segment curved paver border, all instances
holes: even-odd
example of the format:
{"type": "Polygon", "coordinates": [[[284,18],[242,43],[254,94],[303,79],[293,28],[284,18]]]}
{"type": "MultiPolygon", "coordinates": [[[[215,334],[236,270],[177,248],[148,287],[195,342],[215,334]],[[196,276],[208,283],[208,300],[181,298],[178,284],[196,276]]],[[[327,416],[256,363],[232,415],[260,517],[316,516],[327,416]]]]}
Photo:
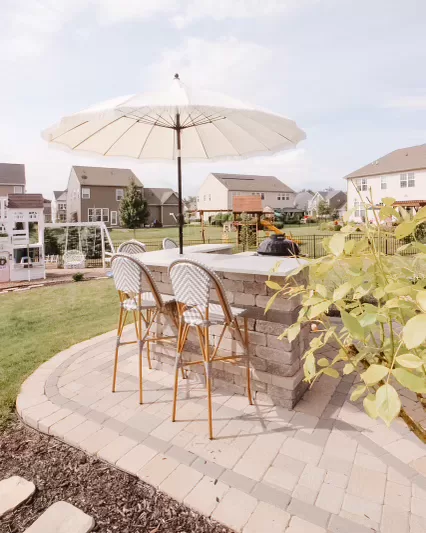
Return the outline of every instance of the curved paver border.
{"type": "MultiPolygon", "coordinates": [[[[289,520],[292,515],[330,531],[363,533],[372,530],[359,524],[295,497],[265,482],[253,479],[198,456],[190,451],[127,424],[115,417],[65,397],[60,393],[58,382],[70,366],[83,355],[92,353],[115,342],[115,330],[73,346],[58,354],[38,368],[23,384],[17,400],[17,411],[25,423],[34,428],[90,453],[94,453],[111,464],[141,478],[173,497],[237,530],[241,530],[244,526],[262,518],[266,519],[272,508],[277,510],[282,521],[289,520]],[[241,516],[235,517],[231,510],[235,507],[234,500],[243,502],[241,516]],[[204,499],[213,499],[214,504],[207,505],[204,499]],[[203,498],[197,497],[197,491],[201,491],[203,498]]],[[[323,429],[326,437],[332,429],[336,429],[353,439],[371,454],[394,470],[418,488],[417,492],[426,491],[426,478],[413,468],[381,446],[372,441],[365,433],[371,422],[359,408],[345,401],[352,384],[343,382],[343,386],[330,397],[328,407],[340,413],[340,418],[323,419],[316,429],[323,429]],[[347,422],[351,416],[356,419],[358,426],[347,422]]],[[[108,361],[95,366],[97,373],[109,375],[112,362],[108,361]]],[[[138,379],[120,371],[119,376],[136,384],[138,379]]],[[[120,357],[122,361],[133,356],[132,350],[120,357]]],[[[241,412],[235,409],[235,417],[241,416],[241,412]]],[[[249,526],[242,531],[251,531],[249,526]]]]}

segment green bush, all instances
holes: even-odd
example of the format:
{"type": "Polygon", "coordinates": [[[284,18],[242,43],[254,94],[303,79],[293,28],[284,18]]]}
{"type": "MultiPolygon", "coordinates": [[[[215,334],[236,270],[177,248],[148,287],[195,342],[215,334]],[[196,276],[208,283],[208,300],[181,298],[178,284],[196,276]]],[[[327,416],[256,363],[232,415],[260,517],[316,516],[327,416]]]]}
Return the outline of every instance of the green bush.
{"type": "Polygon", "coordinates": [[[74,274],[73,275],[72,277],[75,282],[85,281],[84,280],[84,273],[80,272],[78,272],[74,274]]]}

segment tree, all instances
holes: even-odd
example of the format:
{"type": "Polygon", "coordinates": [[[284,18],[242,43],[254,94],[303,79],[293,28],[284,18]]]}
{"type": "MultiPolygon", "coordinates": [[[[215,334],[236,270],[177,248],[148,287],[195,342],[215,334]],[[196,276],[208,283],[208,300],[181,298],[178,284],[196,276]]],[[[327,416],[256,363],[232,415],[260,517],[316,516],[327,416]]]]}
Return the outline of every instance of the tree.
{"type": "Polygon", "coordinates": [[[135,229],[140,227],[146,223],[149,215],[148,205],[141,192],[137,187],[135,181],[131,180],[120,203],[120,207],[119,208],[121,221],[124,227],[131,229],[135,229]]]}
{"type": "Polygon", "coordinates": [[[186,209],[189,210],[197,203],[197,197],[195,196],[189,196],[183,199],[183,203],[186,209]]]}
{"type": "Polygon", "coordinates": [[[325,218],[329,218],[332,214],[332,210],[328,203],[324,201],[320,201],[317,208],[318,216],[325,218]]]}

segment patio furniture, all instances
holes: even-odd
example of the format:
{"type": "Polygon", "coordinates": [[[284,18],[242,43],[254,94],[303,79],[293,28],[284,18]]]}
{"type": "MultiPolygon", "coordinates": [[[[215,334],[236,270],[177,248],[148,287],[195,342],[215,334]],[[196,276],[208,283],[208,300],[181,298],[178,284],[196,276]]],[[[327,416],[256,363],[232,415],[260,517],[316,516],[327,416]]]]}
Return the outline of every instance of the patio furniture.
{"type": "Polygon", "coordinates": [[[150,271],[140,260],[127,254],[117,253],[111,258],[111,266],[115,285],[119,295],[120,303],[120,308],[115,355],[112,390],[115,393],[119,353],[119,346],[130,344],[138,344],[139,350],[139,381],[140,403],[143,404],[142,365],[142,354],[145,343],[147,347],[147,357],[149,368],[151,369],[150,342],[169,342],[177,336],[167,336],[159,337],[151,335],[151,328],[159,314],[166,314],[173,320],[176,326],[176,320],[171,305],[174,301],[174,296],[161,295],[150,271]],[[135,327],[136,341],[120,342],[128,313],[132,313],[135,327]]]}
{"type": "Polygon", "coordinates": [[[133,254],[146,252],[146,248],[145,244],[138,241],[134,239],[131,239],[131,240],[121,243],[117,250],[118,254],[119,253],[133,254]]]}
{"type": "Polygon", "coordinates": [[[85,260],[86,258],[84,253],[78,250],[69,250],[64,253],[63,260],[65,269],[84,268],[85,266],[85,260]]]}
{"type": "Polygon", "coordinates": [[[190,328],[195,328],[197,332],[203,359],[198,361],[185,361],[185,366],[204,364],[208,401],[209,437],[213,440],[212,405],[212,363],[216,361],[230,362],[246,358],[247,391],[249,402],[252,404],[249,350],[248,327],[245,309],[231,307],[225,294],[225,290],[221,281],[215,273],[203,264],[191,259],[178,259],[171,263],[169,271],[173,289],[177,303],[179,322],[177,350],[175,366],[174,398],[173,402],[172,421],[176,420],[178,384],[178,372],[182,364],[182,355],[190,328]],[[245,355],[234,355],[222,357],[217,356],[225,331],[229,330],[233,338],[242,345],[245,355]],[[210,326],[222,326],[218,341],[215,347],[211,350],[209,337],[210,326]],[[220,304],[210,303],[210,290],[215,289],[220,304]],[[244,325],[243,330],[238,322],[238,317],[243,317],[244,325]]]}
{"type": "Polygon", "coordinates": [[[178,246],[176,242],[173,239],[169,238],[164,238],[162,243],[163,249],[171,249],[178,248],[178,246]]]}

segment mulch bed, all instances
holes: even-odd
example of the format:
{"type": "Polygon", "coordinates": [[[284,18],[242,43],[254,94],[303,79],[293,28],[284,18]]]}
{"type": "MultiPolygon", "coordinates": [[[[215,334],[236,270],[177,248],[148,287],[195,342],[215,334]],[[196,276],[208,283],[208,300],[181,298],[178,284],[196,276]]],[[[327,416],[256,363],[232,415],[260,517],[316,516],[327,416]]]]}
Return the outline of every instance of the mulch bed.
{"type": "Polygon", "coordinates": [[[0,433],[0,480],[16,474],[35,484],[37,489],[32,498],[13,511],[2,517],[0,524],[0,533],[16,533],[25,531],[53,502],[62,500],[71,503],[95,519],[96,525],[93,531],[105,533],[117,532],[122,533],[233,533],[229,529],[193,511],[131,475],[122,472],[93,457],[25,426],[16,420],[0,433]]]}

